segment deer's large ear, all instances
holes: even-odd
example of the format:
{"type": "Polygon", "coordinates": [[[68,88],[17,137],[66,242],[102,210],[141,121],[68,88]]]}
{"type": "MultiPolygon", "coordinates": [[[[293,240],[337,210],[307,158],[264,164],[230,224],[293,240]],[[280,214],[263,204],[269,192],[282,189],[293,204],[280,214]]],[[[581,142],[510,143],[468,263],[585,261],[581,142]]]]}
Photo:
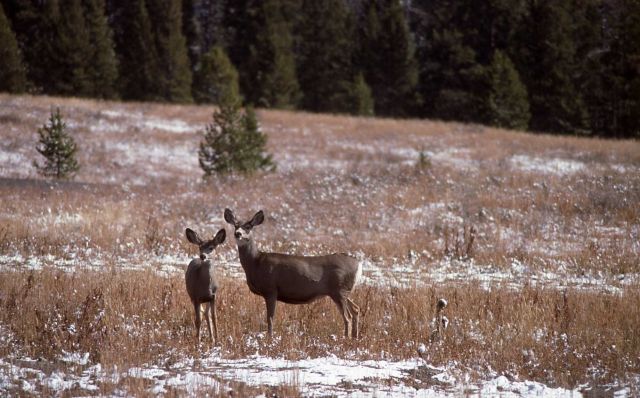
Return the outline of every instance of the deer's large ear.
{"type": "Polygon", "coordinates": [[[219,230],[213,240],[215,245],[217,246],[221,244],[225,241],[226,237],[226,230],[223,228],[219,230]]]}
{"type": "Polygon", "coordinates": [[[186,232],[186,236],[188,241],[192,243],[197,245],[201,245],[203,242],[200,238],[196,232],[188,228],[187,228],[185,232],[186,232]]]}
{"type": "Polygon", "coordinates": [[[262,210],[260,210],[255,214],[250,222],[253,228],[254,227],[263,223],[264,219],[264,214],[262,210]]]}
{"type": "Polygon", "coordinates": [[[235,226],[236,222],[235,217],[233,213],[230,209],[226,208],[224,212],[224,220],[230,224],[235,226]]]}

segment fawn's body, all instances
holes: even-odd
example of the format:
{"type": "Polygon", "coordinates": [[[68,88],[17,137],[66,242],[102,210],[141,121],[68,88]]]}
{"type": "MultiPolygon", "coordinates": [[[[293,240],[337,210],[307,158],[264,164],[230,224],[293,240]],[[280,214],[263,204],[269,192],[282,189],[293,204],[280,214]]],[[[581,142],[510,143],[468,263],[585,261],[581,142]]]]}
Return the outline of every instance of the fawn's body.
{"type": "Polygon", "coordinates": [[[200,254],[200,258],[193,259],[188,266],[185,275],[186,290],[194,307],[197,342],[200,343],[200,329],[203,316],[206,321],[208,330],[212,343],[217,342],[218,338],[217,321],[215,305],[215,301],[218,285],[214,270],[214,266],[211,261],[207,256],[212,253],[214,248],[224,242],[226,235],[225,229],[221,229],[213,240],[204,241],[193,231],[187,228],[186,232],[187,238],[190,242],[199,246],[200,254]]]}

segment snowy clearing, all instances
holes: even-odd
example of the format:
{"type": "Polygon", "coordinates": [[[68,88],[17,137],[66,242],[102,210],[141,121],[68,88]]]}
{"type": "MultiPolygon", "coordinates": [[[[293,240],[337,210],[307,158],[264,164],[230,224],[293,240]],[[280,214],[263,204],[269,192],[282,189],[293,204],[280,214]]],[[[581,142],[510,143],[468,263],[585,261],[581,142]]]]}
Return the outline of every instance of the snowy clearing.
{"type": "MultiPolygon", "coordinates": [[[[227,359],[216,350],[199,358],[190,357],[166,367],[137,367],[122,371],[115,369],[105,369],[99,364],[90,364],[84,359],[88,354],[73,354],[78,360],[70,366],[68,374],[58,371],[48,373],[45,361],[28,358],[10,358],[0,359],[0,392],[7,393],[40,391],[44,386],[56,395],[71,391],[90,393],[98,392],[103,383],[118,384],[124,378],[144,380],[148,392],[156,395],[169,393],[169,389],[176,389],[192,395],[204,390],[223,391],[233,391],[227,385],[230,380],[253,386],[272,386],[289,385],[297,387],[304,396],[314,397],[333,396],[368,397],[384,396],[413,397],[461,396],[479,397],[498,394],[502,397],[582,397],[581,391],[549,387],[539,383],[519,380],[497,375],[486,380],[472,381],[468,375],[453,368],[441,368],[432,366],[420,359],[395,362],[391,361],[360,361],[328,357],[292,361],[255,355],[240,359],[227,359]]],[[[629,396],[630,390],[612,387],[620,398],[629,396]]],[[[116,391],[113,396],[126,395],[126,391],[116,391]]]]}

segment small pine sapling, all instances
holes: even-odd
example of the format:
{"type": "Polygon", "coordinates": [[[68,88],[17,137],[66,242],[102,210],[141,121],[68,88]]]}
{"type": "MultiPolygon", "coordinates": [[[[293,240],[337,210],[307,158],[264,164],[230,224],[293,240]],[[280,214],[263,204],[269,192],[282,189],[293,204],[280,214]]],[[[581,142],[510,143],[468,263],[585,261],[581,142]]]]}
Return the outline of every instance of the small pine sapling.
{"type": "Polygon", "coordinates": [[[45,158],[44,163],[39,163],[34,160],[34,165],[40,174],[46,177],[52,177],[58,179],[70,179],[79,169],[79,165],[75,157],[77,150],[77,146],[73,138],[66,130],[66,125],[61,115],[58,107],[55,112],[51,112],[49,122],[38,129],[39,139],[35,149],[45,158]]]}
{"type": "Polygon", "coordinates": [[[260,131],[255,112],[250,108],[242,111],[237,100],[221,105],[219,110],[215,111],[213,115],[213,123],[207,126],[203,139],[200,144],[199,161],[201,167],[205,173],[205,177],[215,174],[229,174],[235,172],[247,174],[260,170],[272,171],[275,167],[271,156],[265,152],[267,137],[260,131]]]}

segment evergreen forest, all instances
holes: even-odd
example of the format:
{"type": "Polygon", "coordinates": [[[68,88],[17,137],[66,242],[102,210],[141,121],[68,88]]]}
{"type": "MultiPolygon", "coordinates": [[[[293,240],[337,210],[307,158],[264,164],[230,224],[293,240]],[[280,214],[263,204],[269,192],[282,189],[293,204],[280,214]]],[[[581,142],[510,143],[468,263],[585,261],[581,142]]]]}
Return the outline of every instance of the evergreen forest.
{"type": "Polygon", "coordinates": [[[640,0],[177,0],[0,0],[0,91],[109,99],[187,103],[216,103],[226,76],[237,75],[242,104],[258,107],[403,118],[425,118],[452,120],[540,132],[621,138],[640,138],[640,0]]]}

